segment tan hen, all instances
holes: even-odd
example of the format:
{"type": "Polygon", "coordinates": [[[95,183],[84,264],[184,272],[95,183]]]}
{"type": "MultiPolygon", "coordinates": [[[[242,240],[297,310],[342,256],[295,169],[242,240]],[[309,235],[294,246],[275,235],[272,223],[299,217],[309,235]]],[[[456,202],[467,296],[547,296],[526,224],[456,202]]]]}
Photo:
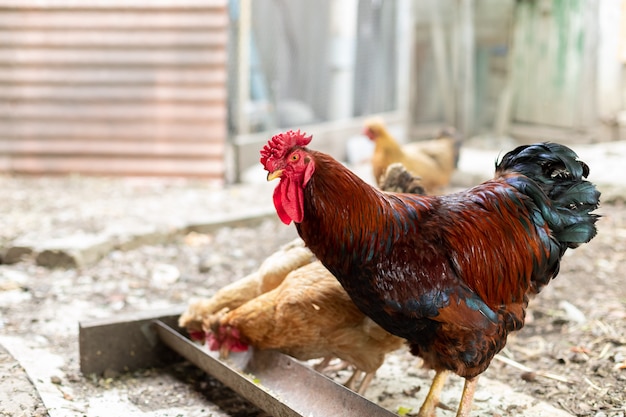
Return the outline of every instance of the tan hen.
{"type": "Polygon", "coordinates": [[[217,291],[211,298],[192,300],[187,309],[179,318],[179,326],[186,329],[191,336],[196,339],[204,339],[202,324],[205,318],[224,309],[234,309],[259,295],[275,288],[281,283],[288,273],[304,265],[311,263],[315,259],[311,252],[306,248],[303,241],[298,238],[280,247],[278,251],[269,256],[261,265],[258,270],[239,280],[233,282],[217,291]]]}
{"type": "Polygon", "coordinates": [[[453,128],[444,129],[436,139],[409,143],[401,146],[388,131],[383,120],[378,117],[366,120],[363,133],[376,144],[372,158],[372,168],[374,177],[378,185],[382,188],[381,180],[388,166],[394,163],[401,163],[412,174],[421,178],[422,185],[427,194],[439,192],[449,185],[453,174],[457,166],[461,142],[460,137],[453,128]]]}
{"type": "Polygon", "coordinates": [[[213,350],[220,350],[222,356],[227,356],[228,352],[246,350],[249,344],[258,349],[275,349],[301,360],[335,357],[355,366],[354,373],[347,383],[348,387],[360,393],[364,392],[376,371],[382,364],[387,353],[402,346],[405,340],[389,334],[360,312],[335,278],[318,260],[317,261],[290,272],[278,287],[251,300],[236,309],[209,317],[205,321],[205,328],[208,332],[208,345],[213,350]],[[360,373],[366,373],[357,387],[357,380],[360,373]]]}

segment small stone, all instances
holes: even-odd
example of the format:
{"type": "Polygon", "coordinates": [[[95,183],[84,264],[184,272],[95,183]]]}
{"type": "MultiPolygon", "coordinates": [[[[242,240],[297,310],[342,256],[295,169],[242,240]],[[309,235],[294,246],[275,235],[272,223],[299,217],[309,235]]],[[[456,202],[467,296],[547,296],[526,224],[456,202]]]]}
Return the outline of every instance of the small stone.
{"type": "Polygon", "coordinates": [[[203,273],[205,273],[210,272],[213,265],[205,260],[204,260],[200,262],[198,266],[198,272],[203,273]]]}
{"type": "Polygon", "coordinates": [[[569,357],[569,361],[573,363],[584,363],[588,361],[590,357],[586,354],[582,352],[572,352],[572,353],[569,357]]]}
{"type": "Polygon", "coordinates": [[[228,263],[228,261],[222,256],[214,254],[200,261],[198,268],[199,272],[204,273],[210,272],[214,267],[228,263]]]}
{"type": "Polygon", "coordinates": [[[14,246],[8,248],[4,253],[2,257],[2,263],[7,264],[14,264],[19,262],[33,253],[33,249],[29,247],[21,246],[14,246]]]}
{"type": "Polygon", "coordinates": [[[564,300],[559,302],[559,307],[564,310],[567,316],[568,320],[575,322],[579,324],[584,324],[587,320],[585,315],[579,308],[572,304],[564,300]]]}
{"type": "Polygon", "coordinates": [[[81,381],[82,379],[79,374],[73,373],[68,373],[67,375],[66,373],[66,378],[69,382],[76,383],[81,381]]]}
{"type": "Polygon", "coordinates": [[[176,282],[180,277],[180,272],[178,268],[174,265],[160,263],[155,265],[152,271],[151,280],[154,285],[158,287],[166,287],[176,282]]]}
{"type": "Polygon", "coordinates": [[[36,263],[41,266],[52,268],[67,268],[65,269],[75,268],[78,266],[79,262],[75,256],[64,250],[48,249],[38,254],[36,258],[36,263]]]}
{"type": "Polygon", "coordinates": [[[117,377],[121,374],[120,373],[114,370],[107,368],[103,373],[103,378],[106,380],[112,379],[117,377]]]}
{"type": "Polygon", "coordinates": [[[61,385],[62,383],[62,379],[60,377],[56,376],[52,376],[50,379],[50,382],[56,385],[61,385]]]}
{"type": "Polygon", "coordinates": [[[185,236],[183,240],[186,245],[192,247],[197,247],[209,245],[213,240],[211,235],[207,234],[199,233],[192,231],[185,236]]]}

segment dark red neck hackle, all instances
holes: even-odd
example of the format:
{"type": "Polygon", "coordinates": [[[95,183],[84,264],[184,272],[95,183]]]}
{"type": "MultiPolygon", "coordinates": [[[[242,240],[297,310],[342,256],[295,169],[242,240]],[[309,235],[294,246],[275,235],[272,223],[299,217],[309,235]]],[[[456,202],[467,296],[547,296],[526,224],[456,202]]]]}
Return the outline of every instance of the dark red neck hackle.
{"type": "Polygon", "coordinates": [[[297,131],[290,130],[273,136],[263,148],[260,152],[261,153],[261,157],[260,161],[266,170],[270,171],[274,170],[267,164],[273,160],[284,158],[289,151],[295,146],[299,146],[303,147],[307,145],[311,142],[313,136],[308,136],[299,130],[297,131]]]}

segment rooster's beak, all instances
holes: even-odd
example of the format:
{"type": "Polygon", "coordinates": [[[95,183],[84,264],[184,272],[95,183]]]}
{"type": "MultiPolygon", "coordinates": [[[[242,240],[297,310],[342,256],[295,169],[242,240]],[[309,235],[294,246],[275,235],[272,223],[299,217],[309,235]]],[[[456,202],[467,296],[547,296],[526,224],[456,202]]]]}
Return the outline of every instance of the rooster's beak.
{"type": "Polygon", "coordinates": [[[270,181],[275,179],[281,177],[283,170],[279,170],[281,169],[268,173],[267,177],[267,181],[270,181]]]}

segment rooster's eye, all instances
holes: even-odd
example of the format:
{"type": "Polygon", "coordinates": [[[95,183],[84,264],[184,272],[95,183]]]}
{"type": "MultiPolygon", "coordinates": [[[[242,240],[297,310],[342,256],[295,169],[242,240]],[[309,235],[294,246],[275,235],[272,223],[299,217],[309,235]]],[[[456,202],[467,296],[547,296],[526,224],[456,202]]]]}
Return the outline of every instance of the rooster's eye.
{"type": "Polygon", "coordinates": [[[298,161],[299,159],[299,154],[294,153],[294,154],[291,155],[291,161],[294,162],[298,161]]]}

